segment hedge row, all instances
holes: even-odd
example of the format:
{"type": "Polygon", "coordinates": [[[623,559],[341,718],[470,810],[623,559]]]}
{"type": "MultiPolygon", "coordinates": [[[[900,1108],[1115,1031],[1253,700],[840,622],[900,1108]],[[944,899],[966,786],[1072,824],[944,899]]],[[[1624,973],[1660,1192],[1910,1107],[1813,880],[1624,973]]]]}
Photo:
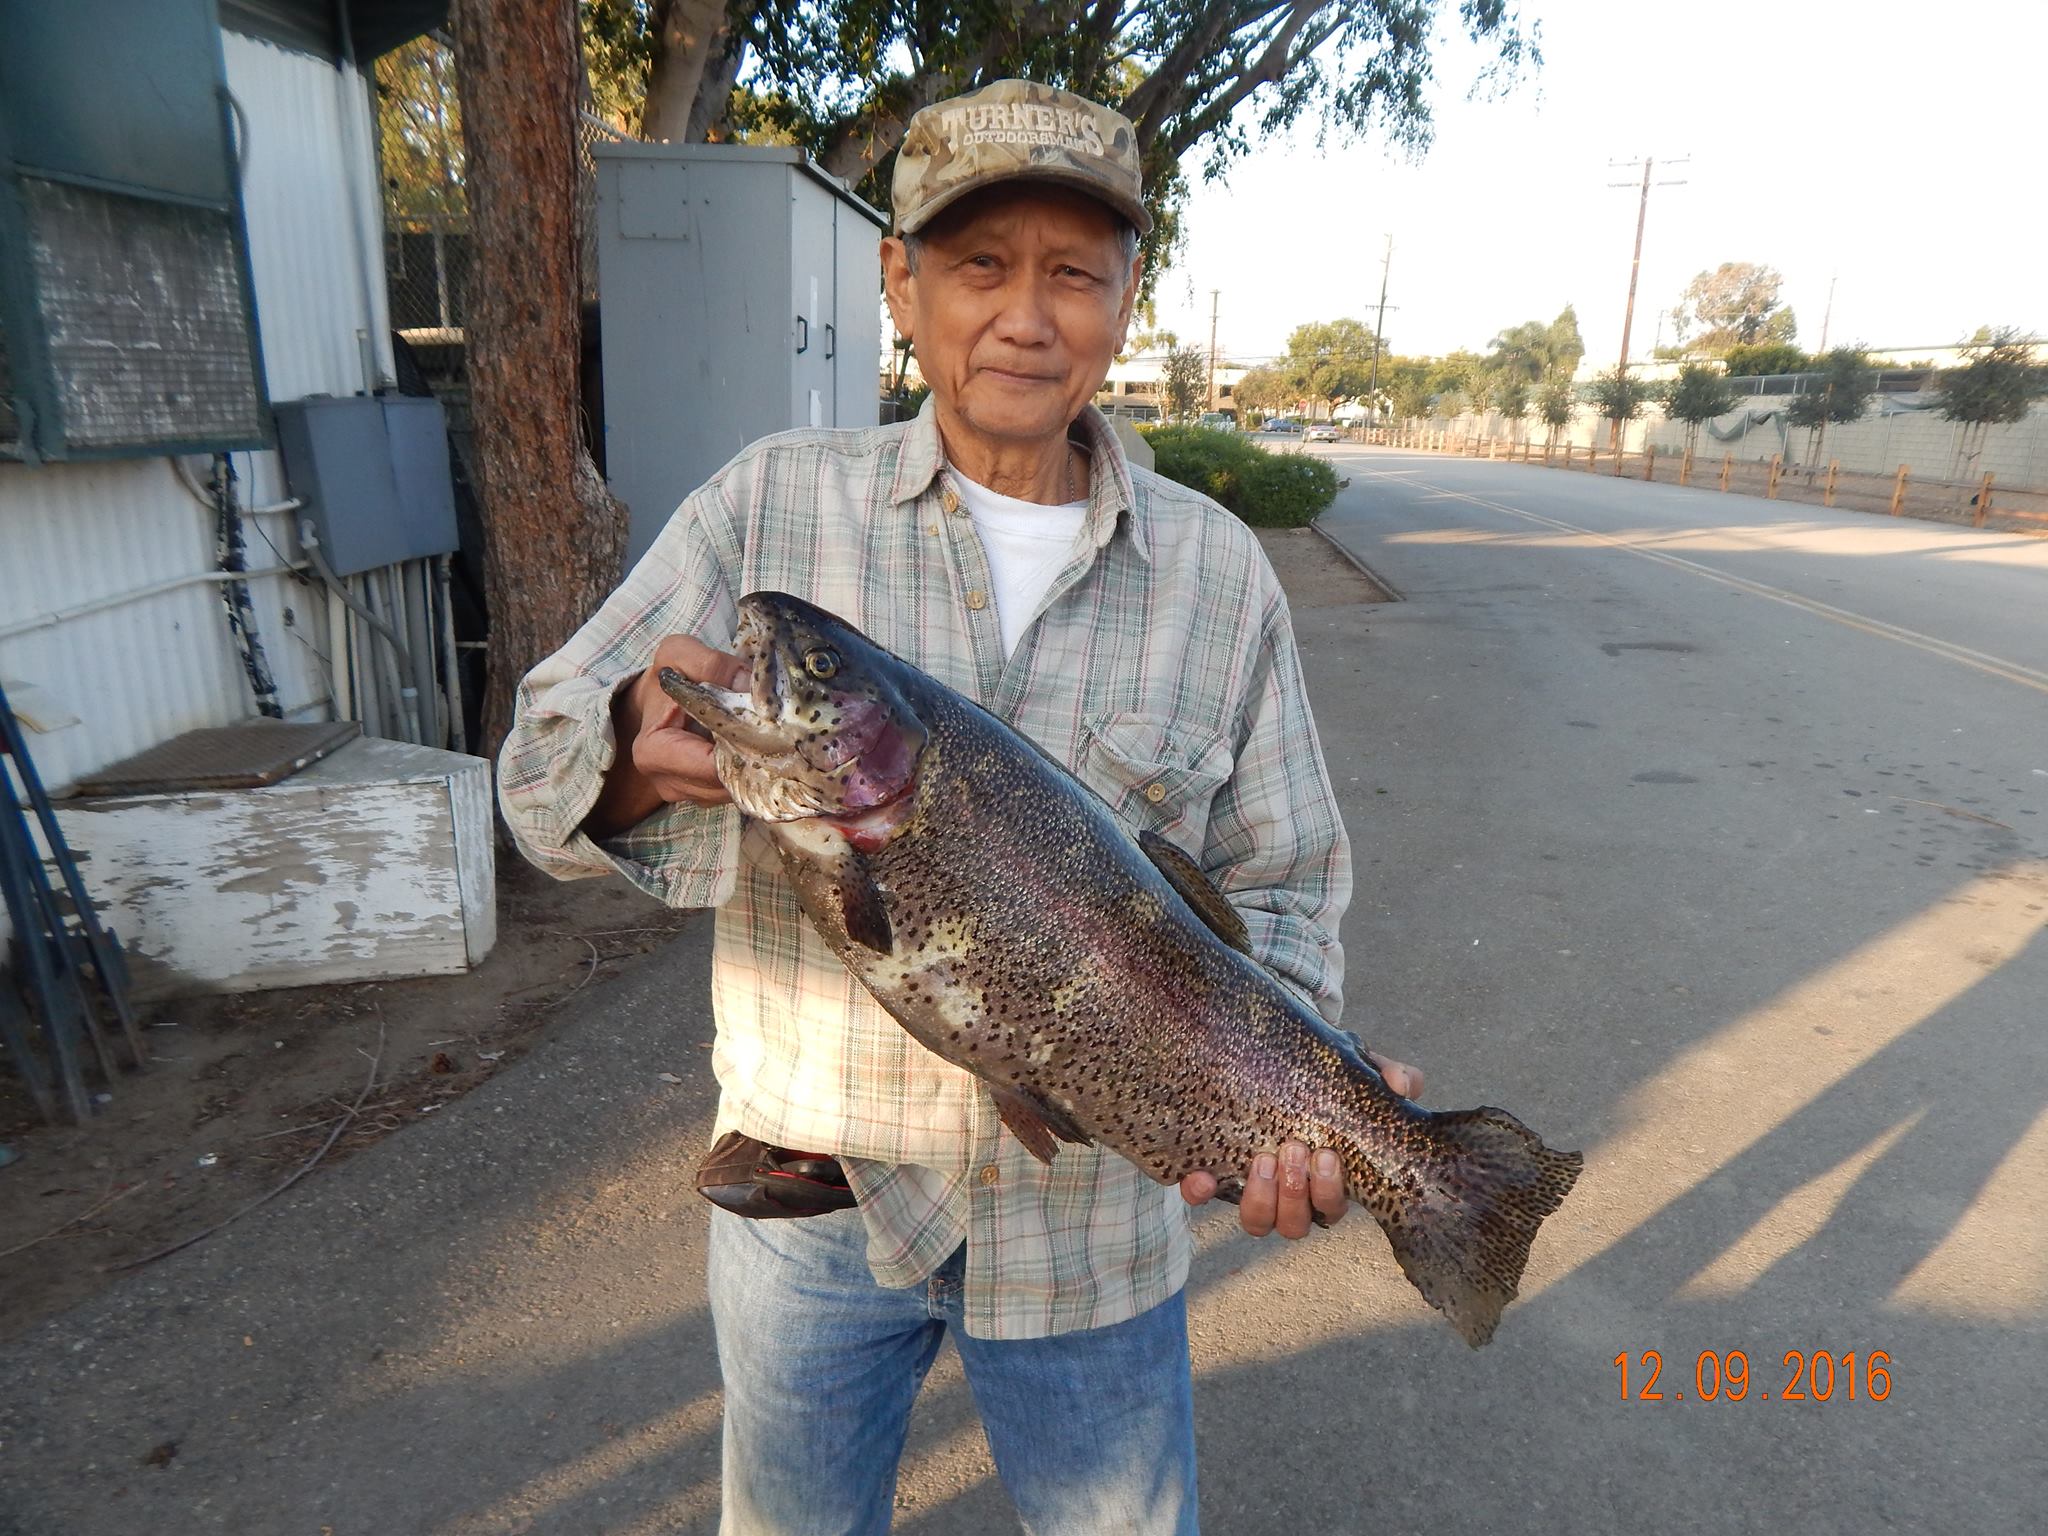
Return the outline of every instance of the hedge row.
{"type": "Polygon", "coordinates": [[[1271,452],[1234,431],[1171,424],[1142,431],[1155,453],[1157,473],[1204,493],[1253,526],[1304,527],[1329,506],[1339,487],[1339,477],[1327,461],[1303,454],[1271,452]]]}

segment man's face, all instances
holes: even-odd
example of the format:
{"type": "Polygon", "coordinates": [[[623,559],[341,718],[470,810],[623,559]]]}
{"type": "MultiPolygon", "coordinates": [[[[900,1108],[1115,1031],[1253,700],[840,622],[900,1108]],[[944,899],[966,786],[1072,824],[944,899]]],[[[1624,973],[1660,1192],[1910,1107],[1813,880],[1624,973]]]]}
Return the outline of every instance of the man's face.
{"type": "Polygon", "coordinates": [[[1125,261],[1117,216],[1090,197],[1053,186],[1011,182],[964,200],[925,228],[918,270],[913,274],[900,238],[882,244],[887,296],[897,328],[914,341],[920,368],[935,397],[944,426],[992,441],[1039,442],[1060,437],[1100,386],[1127,327],[1136,293],[1136,263],[1125,261]]]}

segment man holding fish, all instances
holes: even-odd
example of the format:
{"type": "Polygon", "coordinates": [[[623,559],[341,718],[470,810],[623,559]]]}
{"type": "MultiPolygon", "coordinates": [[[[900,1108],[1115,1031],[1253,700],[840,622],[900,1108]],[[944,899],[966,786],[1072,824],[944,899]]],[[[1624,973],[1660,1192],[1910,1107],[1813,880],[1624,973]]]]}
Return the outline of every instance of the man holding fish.
{"type": "MultiPolygon", "coordinates": [[[[743,596],[766,588],[800,594],[1007,722],[1100,795],[1120,824],[1176,847],[1240,918],[1248,954],[1326,1020],[1342,1008],[1338,921],[1350,891],[1349,849],[1315,736],[1284,597],[1252,534],[1202,496],[1131,466],[1091,400],[1125,338],[1139,286],[1138,240],[1149,228],[1132,125],[1105,107],[1032,82],[1002,81],[917,114],[899,151],[883,276],[896,327],[914,343],[932,396],[916,421],[872,430],[788,432],[754,443],[689,498],[622,587],[569,643],[527,677],[500,769],[505,813],[527,856],[562,878],[617,873],[674,906],[717,906],[713,985],[719,1142],[701,1183],[713,1200],[708,1282],[726,1388],[723,1530],[739,1534],[887,1530],[910,1404],[945,1335],[955,1338],[1002,1477],[1028,1528],[1042,1536],[1196,1530],[1195,1475],[1185,1304],[1188,1205],[1237,1191],[1244,1230],[1297,1238],[1348,1209],[1346,1177],[1335,1153],[1287,1140],[1236,1168],[1192,1171],[1171,1190],[1099,1143],[1034,1154],[977,1076],[924,1049],[853,977],[802,909],[763,822],[735,808],[712,749],[661,686],[663,668],[713,689],[748,689],[751,669],[732,656],[743,596]]],[[[1395,1095],[1420,1093],[1419,1071],[1373,1059],[1395,1095]]]]}

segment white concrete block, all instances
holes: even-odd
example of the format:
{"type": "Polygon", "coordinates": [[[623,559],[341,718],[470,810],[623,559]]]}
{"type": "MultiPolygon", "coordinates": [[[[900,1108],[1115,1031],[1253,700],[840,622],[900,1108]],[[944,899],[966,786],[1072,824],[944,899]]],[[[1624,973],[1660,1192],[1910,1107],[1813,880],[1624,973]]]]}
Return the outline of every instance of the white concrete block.
{"type": "Polygon", "coordinates": [[[243,990],[460,973],[480,962],[496,941],[491,766],[485,759],[373,738],[360,738],[280,784],[252,789],[141,795],[58,802],[59,821],[106,920],[127,946],[139,995],[243,990]]]}

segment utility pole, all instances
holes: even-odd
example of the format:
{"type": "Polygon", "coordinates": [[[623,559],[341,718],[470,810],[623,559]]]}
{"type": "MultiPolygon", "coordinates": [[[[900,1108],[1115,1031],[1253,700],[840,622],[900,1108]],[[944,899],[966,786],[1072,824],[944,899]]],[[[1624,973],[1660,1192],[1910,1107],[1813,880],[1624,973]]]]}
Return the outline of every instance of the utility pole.
{"type": "Polygon", "coordinates": [[[1212,288],[1212,308],[1208,374],[1205,411],[1214,412],[1217,408],[1215,376],[1217,367],[1217,324],[1220,290],[1212,288]]]}
{"type": "Polygon", "coordinates": [[[1368,397],[1377,401],[1377,382],[1387,299],[1392,247],[1392,237],[1390,232],[1386,237],[1378,312],[1374,330],[1373,352],[1368,397]]]}
{"type": "MultiPolygon", "coordinates": [[[[1640,161],[1643,171],[1640,186],[1639,212],[1617,374],[1625,377],[1629,361],[1629,348],[1634,304],[1636,297],[1649,194],[1652,186],[1683,185],[1683,180],[1652,181],[1654,159],[1646,156],[1640,161]]],[[[1667,166],[1689,164],[1689,156],[1667,162],[1667,166]]],[[[1633,166],[1636,162],[1611,161],[1610,168],[1633,166]]],[[[1631,187],[1634,182],[1613,182],[1610,187],[1631,187]]]]}

